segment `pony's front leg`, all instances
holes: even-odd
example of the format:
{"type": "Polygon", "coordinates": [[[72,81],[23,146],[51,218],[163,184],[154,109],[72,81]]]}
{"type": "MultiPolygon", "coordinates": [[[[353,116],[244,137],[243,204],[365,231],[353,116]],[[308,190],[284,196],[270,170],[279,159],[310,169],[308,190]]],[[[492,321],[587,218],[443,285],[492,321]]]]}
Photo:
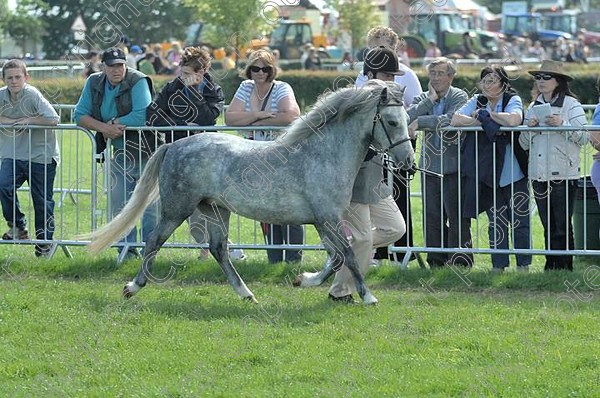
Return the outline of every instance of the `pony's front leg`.
{"type": "Polygon", "coordinates": [[[351,249],[345,254],[346,258],[344,264],[348,269],[351,273],[355,281],[357,291],[359,295],[363,301],[363,303],[368,305],[375,304],[378,302],[377,298],[372,294],[366,285],[364,279],[359,270],[358,264],[354,255],[354,253],[351,249]]]}
{"type": "Polygon", "coordinates": [[[359,295],[365,304],[374,304],[378,302],[375,296],[371,294],[365,283],[360,271],[350,244],[340,223],[337,224],[338,226],[337,230],[328,227],[333,223],[324,223],[322,224],[315,224],[323,242],[328,249],[329,256],[324,269],[317,273],[312,273],[306,272],[299,275],[294,280],[293,285],[299,287],[307,287],[318,286],[325,282],[333,273],[340,269],[341,265],[346,265],[355,280],[357,291],[359,295]]]}

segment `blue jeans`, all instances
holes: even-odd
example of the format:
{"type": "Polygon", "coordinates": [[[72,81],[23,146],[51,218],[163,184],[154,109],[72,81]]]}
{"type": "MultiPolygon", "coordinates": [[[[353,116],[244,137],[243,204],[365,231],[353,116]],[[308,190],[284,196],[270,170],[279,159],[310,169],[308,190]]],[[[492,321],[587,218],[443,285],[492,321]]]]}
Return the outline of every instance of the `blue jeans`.
{"type": "MultiPolygon", "coordinates": [[[[111,162],[111,212],[110,217],[113,218],[121,211],[132,194],[148,159],[144,157],[141,161],[133,158],[130,154],[126,156],[122,150],[117,150],[111,162]]],[[[146,209],[143,215],[140,235],[143,242],[147,241],[149,235],[155,227],[157,222],[158,204],[153,204],[146,209]]],[[[127,243],[137,242],[137,229],[135,226],[128,235],[119,242],[127,243]]]]}
{"type": "Polygon", "coordinates": [[[3,215],[9,226],[13,225],[21,229],[25,229],[27,221],[24,214],[21,210],[16,192],[26,180],[28,182],[33,203],[35,219],[35,238],[42,240],[52,240],[54,229],[54,213],[53,186],[56,173],[56,162],[43,164],[11,159],[3,159],[0,169],[0,199],[3,215]]]}
{"type": "MultiPolygon", "coordinates": [[[[510,226],[514,249],[530,249],[531,234],[530,225],[530,198],[528,182],[528,178],[524,178],[508,186],[496,188],[496,198],[494,207],[486,211],[489,219],[489,234],[490,248],[495,249],[509,249],[509,224],[510,226]]],[[[503,268],[509,266],[509,254],[504,254],[495,253],[491,255],[493,268],[503,268]]],[[[530,266],[532,259],[531,255],[520,254],[516,256],[517,266],[530,266]]]]}

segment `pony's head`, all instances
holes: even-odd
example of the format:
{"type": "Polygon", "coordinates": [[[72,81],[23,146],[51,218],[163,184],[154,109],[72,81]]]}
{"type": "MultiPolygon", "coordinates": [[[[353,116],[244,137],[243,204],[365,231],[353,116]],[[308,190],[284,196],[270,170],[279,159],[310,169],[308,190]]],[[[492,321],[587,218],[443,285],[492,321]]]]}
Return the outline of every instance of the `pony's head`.
{"type": "Polygon", "coordinates": [[[378,99],[375,106],[375,113],[373,119],[371,145],[377,150],[383,152],[389,152],[393,157],[397,167],[404,169],[408,169],[412,167],[414,162],[414,151],[410,139],[408,129],[408,122],[409,118],[404,108],[403,102],[404,88],[393,82],[385,82],[378,80],[370,80],[365,87],[373,87],[373,94],[377,93],[378,99]]]}

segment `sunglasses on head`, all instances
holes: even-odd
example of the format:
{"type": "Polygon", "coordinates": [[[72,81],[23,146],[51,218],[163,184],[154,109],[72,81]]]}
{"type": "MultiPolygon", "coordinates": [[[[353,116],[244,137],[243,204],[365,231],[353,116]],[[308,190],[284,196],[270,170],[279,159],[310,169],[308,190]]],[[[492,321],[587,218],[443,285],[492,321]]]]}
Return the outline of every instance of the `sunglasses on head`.
{"type": "Polygon", "coordinates": [[[250,66],[250,71],[256,73],[258,73],[259,71],[263,71],[261,72],[268,74],[272,72],[272,67],[268,66],[262,67],[254,66],[250,66]]]}
{"type": "Polygon", "coordinates": [[[548,74],[536,74],[535,76],[534,74],[534,79],[537,80],[542,80],[542,79],[547,81],[552,79],[555,76],[548,74]]]}

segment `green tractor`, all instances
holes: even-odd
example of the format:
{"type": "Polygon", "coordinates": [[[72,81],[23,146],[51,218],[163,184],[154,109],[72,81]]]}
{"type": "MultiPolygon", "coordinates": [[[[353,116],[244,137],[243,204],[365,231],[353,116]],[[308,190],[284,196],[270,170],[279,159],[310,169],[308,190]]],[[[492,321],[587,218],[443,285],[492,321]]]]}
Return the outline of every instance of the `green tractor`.
{"type": "Polygon", "coordinates": [[[480,58],[492,58],[497,50],[497,36],[492,32],[470,29],[469,20],[470,16],[450,11],[447,12],[439,12],[427,14],[419,14],[411,15],[411,19],[406,34],[400,35],[404,39],[409,57],[414,58],[423,58],[428,46],[428,42],[432,41],[436,43],[440,49],[443,55],[460,54],[464,52],[463,41],[463,36],[465,32],[473,32],[472,39],[473,49],[478,53],[480,58]]]}

